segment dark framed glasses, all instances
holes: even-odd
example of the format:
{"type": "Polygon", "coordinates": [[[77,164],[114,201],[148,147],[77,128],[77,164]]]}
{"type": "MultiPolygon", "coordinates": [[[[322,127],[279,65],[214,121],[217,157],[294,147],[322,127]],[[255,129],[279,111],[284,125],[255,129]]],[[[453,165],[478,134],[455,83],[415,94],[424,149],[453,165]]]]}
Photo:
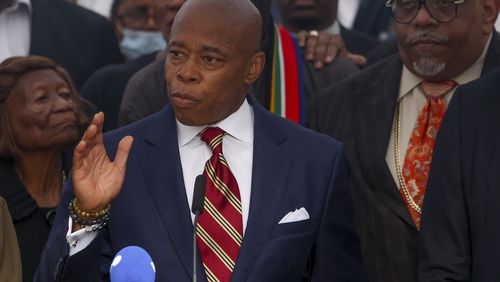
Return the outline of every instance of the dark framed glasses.
{"type": "Polygon", "coordinates": [[[411,23],[417,16],[422,6],[424,6],[431,17],[440,22],[451,22],[457,15],[458,5],[465,3],[466,0],[388,0],[385,6],[391,8],[392,16],[396,22],[403,24],[411,23]]]}

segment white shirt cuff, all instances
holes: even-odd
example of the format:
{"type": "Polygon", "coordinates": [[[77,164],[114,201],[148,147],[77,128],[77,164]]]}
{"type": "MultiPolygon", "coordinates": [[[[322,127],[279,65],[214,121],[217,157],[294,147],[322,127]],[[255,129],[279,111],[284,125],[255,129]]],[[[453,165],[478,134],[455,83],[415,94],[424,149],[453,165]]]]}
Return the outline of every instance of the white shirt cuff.
{"type": "Polygon", "coordinates": [[[73,218],[69,217],[68,224],[68,230],[66,236],[67,241],[70,247],[69,255],[71,256],[79,252],[87,247],[94,239],[98,235],[98,231],[87,231],[83,228],[75,232],[71,233],[72,229],[72,219],[73,218]]]}

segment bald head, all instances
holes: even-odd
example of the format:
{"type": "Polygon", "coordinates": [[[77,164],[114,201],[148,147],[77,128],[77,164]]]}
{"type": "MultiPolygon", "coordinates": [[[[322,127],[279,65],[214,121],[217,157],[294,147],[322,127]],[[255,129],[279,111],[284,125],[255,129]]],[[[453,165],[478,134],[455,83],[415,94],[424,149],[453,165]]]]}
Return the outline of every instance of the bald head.
{"type": "Polygon", "coordinates": [[[231,40],[241,45],[241,50],[250,52],[244,55],[252,55],[259,50],[262,30],[262,18],[257,8],[248,0],[188,0],[179,11],[175,18],[172,28],[172,33],[177,32],[184,25],[191,25],[195,24],[202,27],[213,34],[223,33],[230,36],[231,40]]]}

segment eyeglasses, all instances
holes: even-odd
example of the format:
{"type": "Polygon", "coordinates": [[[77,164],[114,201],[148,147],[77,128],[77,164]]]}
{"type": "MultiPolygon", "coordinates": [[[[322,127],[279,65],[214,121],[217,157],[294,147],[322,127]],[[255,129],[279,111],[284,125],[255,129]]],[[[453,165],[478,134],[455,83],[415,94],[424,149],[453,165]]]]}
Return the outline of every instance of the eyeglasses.
{"type": "Polygon", "coordinates": [[[126,24],[128,25],[135,24],[145,25],[152,16],[156,21],[155,15],[153,10],[152,12],[148,6],[138,6],[126,11],[118,16],[118,18],[126,24]]]}
{"type": "Polygon", "coordinates": [[[417,16],[422,6],[425,6],[428,13],[432,18],[440,22],[451,22],[457,15],[458,5],[465,3],[465,0],[388,0],[385,6],[391,8],[392,16],[396,22],[403,24],[411,23],[417,16]]]}

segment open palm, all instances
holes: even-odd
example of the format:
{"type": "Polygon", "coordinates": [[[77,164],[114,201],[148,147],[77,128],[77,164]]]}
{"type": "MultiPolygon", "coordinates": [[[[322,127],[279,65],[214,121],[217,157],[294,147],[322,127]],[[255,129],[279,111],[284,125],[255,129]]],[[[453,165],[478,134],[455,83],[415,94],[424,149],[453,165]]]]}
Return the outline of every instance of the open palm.
{"type": "Polygon", "coordinates": [[[105,115],[101,112],[94,116],[91,124],[88,128],[75,150],[73,158],[73,170],[72,179],[76,196],[78,200],[79,208],[86,211],[93,211],[101,209],[109,203],[120,191],[124,181],[127,160],[133,141],[132,136],[126,136],[120,141],[114,162],[109,159],[103,143],[103,136],[102,129],[105,115]]]}

